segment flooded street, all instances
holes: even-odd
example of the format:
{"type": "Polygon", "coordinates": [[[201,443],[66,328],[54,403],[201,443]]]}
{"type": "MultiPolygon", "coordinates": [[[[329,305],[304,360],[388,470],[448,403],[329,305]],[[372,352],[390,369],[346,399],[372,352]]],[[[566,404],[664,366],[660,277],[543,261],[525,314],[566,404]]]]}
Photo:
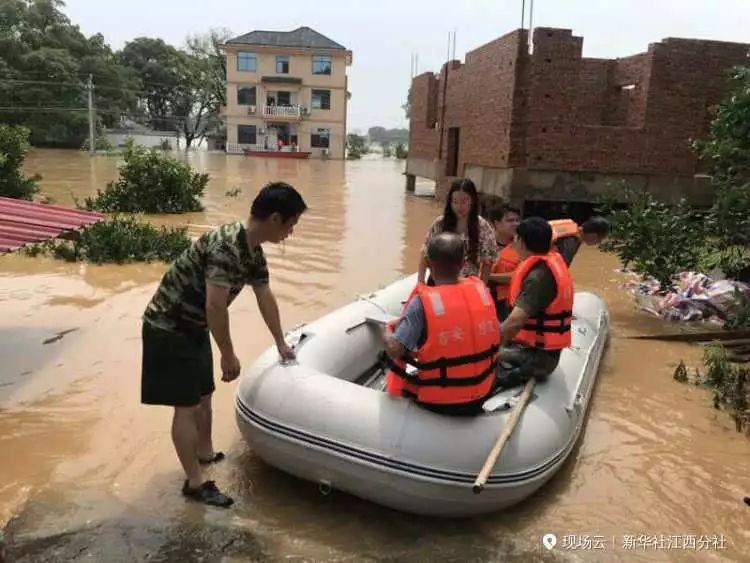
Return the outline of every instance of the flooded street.
{"type": "MultiPolygon", "coordinates": [[[[728,415],[712,409],[709,392],[675,382],[671,373],[682,358],[690,366],[699,366],[700,349],[685,344],[627,339],[633,335],[659,331],[662,323],[634,310],[631,298],[619,288],[618,262],[612,256],[584,247],[573,266],[577,290],[592,290],[606,299],[614,325],[581,441],[561,471],[530,500],[504,513],[467,520],[434,520],[398,513],[340,493],[321,497],[315,485],[292,478],[262,464],[240,436],[234,420],[233,384],[218,382],[214,400],[214,442],[229,458],[208,472],[238,503],[226,512],[185,502],[179,491],[183,477],[169,437],[171,409],[140,405],[140,317],[166,267],[161,263],[118,266],[87,266],[13,254],[0,258],[0,526],[8,522],[9,555],[18,560],[181,561],[397,561],[604,560],[747,561],[750,553],[750,511],[741,501],[750,491],[750,439],[736,432],[728,415]],[[725,550],[625,548],[625,535],[724,536],[725,550]],[[540,539],[545,534],[603,536],[607,550],[543,550],[540,539]]],[[[222,223],[246,218],[253,195],[269,180],[285,180],[300,190],[310,208],[284,246],[266,245],[272,282],[285,328],[314,319],[364,293],[415,271],[422,238],[440,208],[432,199],[405,195],[402,162],[373,160],[351,162],[256,159],[196,152],[189,157],[194,167],[211,175],[202,213],[151,218],[155,223],[185,226],[195,235],[222,223]],[[240,187],[237,198],[226,193],[240,187]]],[[[117,177],[117,157],[90,157],[77,151],[35,150],[26,161],[26,172],[43,174],[42,192],[60,205],[71,205],[117,177]]],[[[230,318],[237,355],[246,367],[272,343],[249,288],[232,305],[230,318]]]]}

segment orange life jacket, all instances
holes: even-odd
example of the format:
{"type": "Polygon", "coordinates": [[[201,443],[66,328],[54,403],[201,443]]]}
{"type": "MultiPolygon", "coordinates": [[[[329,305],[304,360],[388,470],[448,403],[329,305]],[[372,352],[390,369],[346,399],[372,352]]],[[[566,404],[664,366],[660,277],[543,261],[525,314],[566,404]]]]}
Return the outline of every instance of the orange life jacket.
{"type": "Polygon", "coordinates": [[[543,261],[553,274],[557,287],[557,295],[547,309],[537,317],[529,318],[514,338],[514,342],[533,348],[540,348],[550,351],[563,350],[571,345],[571,326],[574,291],[572,278],[562,256],[556,252],[551,252],[546,255],[535,255],[526,259],[515,272],[511,281],[509,299],[510,303],[513,307],[521,291],[523,281],[534,266],[543,261]]]}
{"type": "MultiPolygon", "coordinates": [[[[511,244],[505,246],[500,252],[497,260],[492,269],[492,274],[505,273],[510,273],[514,271],[521,262],[521,258],[511,244]]],[[[495,294],[496,300],[501,301],[507,300],[509,292],[509,284],[495,284],[495,294]]]]}
{"type": "Polygon", "coordinates": [[[552,229],[552,244],[555,244],[557,240],[571,236],[580,239],[580,229],[577,223],[570,219],[563,219],[559,220],[554,220],[548,222],[552,229]]]}
{"type": "Polygon", "coordinates": [[[387,359],[390,370],[387,375],[387,392],[393,396],[412,395],[417,401],[427,404],[454,405],[470,403],[480,400],[490,393],[495,379],[495,364],[500,342],[499,326],[493,301],[485,284],[477,277],[471,276],[461,280],[457,284],[434,286],[418,285],[415,294],[421,301],[426,319],[426,341],[413,355],[397,362],[387,359]],[[407,364],[417,368],[416,374],[406,373],[407,364]]]}

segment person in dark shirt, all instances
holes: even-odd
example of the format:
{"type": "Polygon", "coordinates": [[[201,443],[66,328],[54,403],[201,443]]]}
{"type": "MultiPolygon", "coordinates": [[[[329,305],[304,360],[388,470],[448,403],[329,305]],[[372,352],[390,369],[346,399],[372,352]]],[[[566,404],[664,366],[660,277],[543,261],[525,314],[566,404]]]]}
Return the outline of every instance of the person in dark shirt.
{"type": "MultiPolygon", "coordinates": [[[[572,284],[565,288],[559,288],[556,277],[546,262],[540,260],[525,276],[520,282],[520,292],[513,302],[513,307],[510,315],[501,325],[502,347],[499,354],[497,387],[506,388],[522,384],[531,377],[541,380],[545,379],[558,366],[561,350],[547,349],[543,346],[532,347],[513,341],[529,320],[539,317],[549,309],[562,289],[572,288],[572,284]]],[[[524,260],[534,256],[549,256],[551,247],[552,230],[547,222],[536,216],[523,221],[517,230],[520,243],[520,255],[524,260]]],[[[561,274],[569,280],[569,273],[563,264],[561,274]]]]}
{"type": "Polygon", "coordinates": [[[571,236],[560,238],[554,244],[568,266],[570,266],[578,251],[582,243],[590,246],[597,245],[604,241],[609,234],[610,230],[610,224],[608,220],[599,216],[594,216],[583,223],[580,227],[579,236],[571,236]]]}

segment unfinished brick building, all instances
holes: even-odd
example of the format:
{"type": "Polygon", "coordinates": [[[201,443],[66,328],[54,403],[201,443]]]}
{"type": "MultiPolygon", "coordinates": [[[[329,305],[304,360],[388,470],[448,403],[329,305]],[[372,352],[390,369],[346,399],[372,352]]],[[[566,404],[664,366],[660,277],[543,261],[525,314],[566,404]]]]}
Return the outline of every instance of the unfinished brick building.
{"type": "Polygon", "coordinates": [[[409,157],[407,163],[407,188],[413,185],[415,175],[436,180],[438,197],[443,197],[452,179],[463,176],[473,179],[481,192],[516,202],[591,202],[609,186],[623,180],[637,186],[645,186],[666,201],[685,197],[699,206],[710,202],[710,185],[689,143],[706,135],[710,118],[709,107],[720,101],[727,91],[729,68],[748,61],[749,44],[670,38],[650,45],[647,52],[619,60],[581,58],[583,39],[564,29],[536,28],[533,33],[533,50],[529,54],[527,30],[517,30],[468,53],[464,64],[454,60],[444,64],[439,76],[428,72],[414,77],[409,100],[411,108],[409,157]]]}

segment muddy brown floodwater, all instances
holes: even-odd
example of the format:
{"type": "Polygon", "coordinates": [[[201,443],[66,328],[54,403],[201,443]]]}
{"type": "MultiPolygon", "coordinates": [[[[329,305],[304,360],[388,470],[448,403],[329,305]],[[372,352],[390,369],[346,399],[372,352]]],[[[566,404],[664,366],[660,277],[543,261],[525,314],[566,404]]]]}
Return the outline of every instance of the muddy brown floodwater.
{"type": "MultiPolygon", "coordinates": [[[[750,491],[750,440],[736,432],[727,415],[712,409],[708,392],[675,382],[671,374],[680,359],[698,366],[698,350],[685,344],[630,340],[627,335],[660,330],[660,322],[634,310],[630,298],[622,293],[615,259],[586,247],[572,268],[577,287],[603,295],[614,319],[611,340],[604,357],[585,429],[578,446],[560,472],[529,501],[504,513],[467,520],[433,520],[394,512],[338,492],[323,498],[315,487],[265,466],[239,436],[233,413],[234,384],[216,383],[214,441],[229,457],[210,474],[238,500],[233,510],[222,511],[184,502],[178,491],[183,479],[169,438],[170,410],[139,404],[140,316],[166,265],[86,266],[12,254],[0,259],[0,523],[5,524],[8,558],[21,561],[189,561],[304,560],[308,561],[693,560],[748,561],[750,511],[741,501],[750,491]],[[666,550],[637,543],[640,536],[723,536],[725,548],[666,550]],[[603,536],[605,551],[561,548],[565,535],[603,536]],[[556,533],[559,545],[548,553],[539,541],[544,533],[556,533]],[[626,536],[636,536],[632,549],[626,536]]],[[[190,155],[191,164],[211,175],[203,213],[151,218],[154,222],[187,225],[193,234],[246,215],[253,195],[266,181],[282,179],[299,188],[311,208],[284,246],[267,246],[272,281],[286,327],[315,318],[363,293],[414,271],[420,243],[439,208],[431,199],[404,195],[402,163],[378,160],[350,162],[265,160],[201,153],[190,155]],[[237,198],[225,194],[238,186],[242,190],[237,198]]],[[[78,152],[37,150],[27,159],[27,172],[43,174],[42,192],[64,206],[116,178],[117,157],[89,157],[78,152]]],[[[248,290],[232,306],[231,323],[240,359],[247,365],[272,342],[248,290]]]]}

